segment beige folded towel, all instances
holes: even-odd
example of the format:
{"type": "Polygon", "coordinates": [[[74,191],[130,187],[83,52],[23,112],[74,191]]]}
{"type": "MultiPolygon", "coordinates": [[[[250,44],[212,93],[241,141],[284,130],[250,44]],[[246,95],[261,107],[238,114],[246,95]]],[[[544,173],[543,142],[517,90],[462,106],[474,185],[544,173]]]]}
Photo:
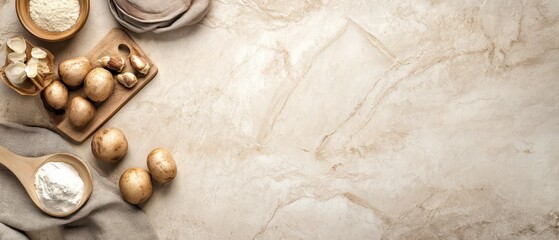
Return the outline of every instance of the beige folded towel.
{"type": "MultiPolygon", "coordinates": [[[[87,203],[78,211],[67,218],[56,218],[48,216],[36,207],[16,177],[4,166],[0,165],[0,239],[116,239],[120,240],[129,239],[157,239],[157,236],[144,213],[138,208],[123,201],[116,186],[106,179],[98,175],[96,171],[92,170],[94,188],[91,196],[87,203]]],[[[9,150],[21,155],[31,157],[62,152],[73,153],[71,146],[54,133],[43,128],[29,127],[11,123],[0,123],[0,144],[9,150]]]]}
{"type": "Polygon", "coordinates": [[[130,16],[139,21],[144,21],[157,22],[169,20],[177,16],[182,14],[188,10],[191,4],[191,0],[162,0],[156,1],[134,0],[113,0],[116,5],[125,13],[130,16]]]}
{"type": "Polygon", "coordinates": [[[108,4],[111,12],[116,20],[122,25],[131,31],[139,33],[153,31],[151,32],[160,33],[170,31],[186,26],[198,23],[208,13],[210,6],[210,0],[175,0],[153,1],[131,0],[108,0],[108,4]]]}

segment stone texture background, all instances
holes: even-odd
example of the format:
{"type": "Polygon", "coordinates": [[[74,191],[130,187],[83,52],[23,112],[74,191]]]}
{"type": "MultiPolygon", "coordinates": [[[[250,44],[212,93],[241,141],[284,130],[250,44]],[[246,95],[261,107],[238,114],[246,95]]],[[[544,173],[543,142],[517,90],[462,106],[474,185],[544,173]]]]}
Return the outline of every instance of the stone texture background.
{"type": "MultiPolygon", "coordinates": [[[[76,147],[101,174],[116,182],[124,170],[130,167],[145,167],[146,154],[155,146],[165,146],[174,153],[179,169],[177,178],[170,184],[157,187],[151,199],[142,207],[163,239],[187,238],[198,239],[558,239],[559,232],[559,2],[551,0],[499,1],[418,1],[358,0],[353,1],[309,0],[214,0],[209,14],[200,24],[171,33],[131,35],[160,68],[160,74],[105,125],[123,129],[131,145],[127,157],[116,166],[102,165],[94,160],[87,142],[76,147]]],[[[58,60],[83,55],[112,28],[118,26],[111,16],[105,1],[92,1],[90,17],[82,32],[66,43],[42,44],[54,52],[58,60]]],[[[37,125],[47,124],[39,109],[38,99],[21,97],[0,83],[0,119],[37,125]]],[[[0,0],[0,41],[18,33],[28,37],[16,18],[13,0],[0,0]]],[[[5,48],[2,44],[0,58],[3,64],[5,48]]]]}

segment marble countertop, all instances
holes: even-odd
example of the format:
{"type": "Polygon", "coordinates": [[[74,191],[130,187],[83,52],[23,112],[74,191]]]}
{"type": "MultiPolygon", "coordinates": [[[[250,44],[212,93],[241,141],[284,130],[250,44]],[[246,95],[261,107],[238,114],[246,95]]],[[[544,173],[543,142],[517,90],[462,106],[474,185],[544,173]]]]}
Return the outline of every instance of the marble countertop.
{"type": "MultiPolygon", "coordinates": [[[[166,34],[130,34],[159,67],[158,76],[104,126],[122,128],[131,146],[125,159],[115,166],[103,165],[93,159],[88,142],[74,146],[100,173],[116,183],[124,170],[130,167],[144,167],[147,154],[153,147],[164,146],[173,152],[179,168],[177,178],[169,185],[157,186],[151,199],[141,206],[163,239],[328,239],[557,239],[559,232],[559,1],[392,1],[370,0],[344,1],[310,0],[215,0],[207,17],[199,24],[166,34]]],[[[58,60],[83,55],[117,24],[109,13],[106,1],[92,1],[90,17],[82,31],[70,41],[56,44],[40,44],[52,50],[58,60]]],[[[1,83],[0,88],[0,119],[35,125],[46,124],[46,119],[40,115],[34,98],[21,97],[1,83]]],[[[16,33],[29,37],[20,25],[14,11],[14,0],[0,0],[0,43],[16,33]]]]}

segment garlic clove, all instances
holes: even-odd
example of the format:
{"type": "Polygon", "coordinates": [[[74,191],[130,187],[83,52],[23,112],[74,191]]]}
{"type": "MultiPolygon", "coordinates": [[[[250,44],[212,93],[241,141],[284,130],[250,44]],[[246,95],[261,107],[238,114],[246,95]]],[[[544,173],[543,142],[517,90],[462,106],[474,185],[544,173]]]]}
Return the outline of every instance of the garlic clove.
{"type": "Polygon", "coordinates": [[[13,63],[8,65],[5,69],[5,73],[9,81],[13,83],[14,84],[19,84],[23,83],[26,79],[26,74],[25,70],[26,66],[24,63],[16,62],[18,63],[13,63]]]}
{"type": "Polygon", "coordinates": [[[131,64],[134,69],[143,75],[145,75],[149,72],[150,68],[150,64],[143,58],[137,55],[133,54],[129,56],[129,59],[131,64]]]}
{"type": "Polygon", "coordinates": [[[23,38],[19,37],[16,37],[9,39],[7,42],[8,47],[17,53],[25,53],[25,52],[27,48],[27,44],[25,40],[23,38]]]}
{"type": "Polygon", "coordinates": [[[101,64],[104,67],[110,70],[117,72],[121,72],[125,66],[125,62],[124,58],[115,56],[103,56],[98,60],[101,64]]]}
{"type": "Polygon", "coordinates": [[[51,72],[50,70],[49,63],[47,59],[40,59],[32,58],[28,61],[28,65],[31,63],[33,63],[37,65],[37,67],[38,73],[44,75],[51,72]]]}
{"type": "Polygon", "coordinates": [[[36,47],[35,47],[31,49],[31,56],[34,58],[39,59],[43,59],[47,57],[47,52],[40,48],[36,47]]]}
{"type": "Polygon", "coordinates": [[[28,64],[32,63],[32,62],[37,64],[38,66],[39,62],[39,59],[33,58],[32,58],[26,63],[28,64]]]}
{"type": "Polygon", "coordinates": [[[33,78],[37,76],[38,72],[38,65],[37,61],[29,61],[26,67],[25,68],[26,76],[30,78],[33,78]]]}
{"type": "Polygon", "coordinates": [[[8,58],[10,61],[10,63],[22,62],[21,63],[25,62],[26,58],[26,54],[25,53],[21,53],[13,52],[8,54],[8,58]]]}
{"type": "Polygon", "coordinates": [[[43,74],[51,73],[50,67],[49,67],[48,63],[49,63],[47,59],[41,59],[39,60],[38,61],[38,70],[39,74],[43,74]]]}
{"type": "Polygon", "coordinates": [[[120,74],[116,76],[117,81],[121,84],[127,88],[131,88],[135,86],[138,82],[137,78],[133,73],[127,72],[126,73],[120,74]]]}

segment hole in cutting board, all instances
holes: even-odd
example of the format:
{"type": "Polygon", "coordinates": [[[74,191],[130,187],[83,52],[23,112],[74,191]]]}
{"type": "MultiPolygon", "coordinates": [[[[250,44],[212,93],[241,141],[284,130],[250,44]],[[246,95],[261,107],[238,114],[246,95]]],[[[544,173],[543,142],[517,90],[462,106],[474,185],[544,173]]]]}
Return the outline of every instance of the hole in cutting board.
{"type": "Polygon", "coordinates": [[[118,50],[120,54],[127,57],[129,56],[131,51],[129,47],[125,44],[119,44],[118,46],[118,50]]]}

